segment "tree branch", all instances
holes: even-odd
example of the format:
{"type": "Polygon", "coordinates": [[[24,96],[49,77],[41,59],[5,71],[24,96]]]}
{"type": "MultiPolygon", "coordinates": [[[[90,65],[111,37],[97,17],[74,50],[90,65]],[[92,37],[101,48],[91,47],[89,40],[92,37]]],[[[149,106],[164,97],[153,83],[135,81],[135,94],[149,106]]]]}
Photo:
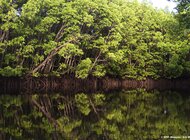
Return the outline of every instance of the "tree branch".
{"type": "Polygon", "coordinates": [[[98,60],[101,55],[101,51],[100,50],[96,58],[95,59],[94,63],[93,63],[91,68],[90,71],[91,72],[94,67],[98,61],[98,60]]]}
{"type": "Polygon", "coordinates": [[[55,40],[57,43],[62,36],[63,36],[63,32],[66,26],[63,24],[57,34],[55,38],[55,40]]]}
{"type": "Polygon", "coordinates": [[[59,126],[58,125],[57,121],[52,117],[51,118],[51,114],[50,113],[45,111],[45,110],[36,100],[32,99],[31,98],[32,103],[39,108],[42,113],[47,117],[50,122],[54,124],[55,127],[59,126]]]}
{"type": "Polygon", "coordinates": [[[29,75],[38,71],[40,70],[38,69],[40,69],[46,65],[46,63],[50,62],[53,57],[54,56],[65,46],[72,41],[74,41],[72,40],[70,41],[69,41],[66,43],[58,47],[51,51],[49,55],[46,57],[44,61],[39,64],[39,65],[29,72],[29,75]]]}

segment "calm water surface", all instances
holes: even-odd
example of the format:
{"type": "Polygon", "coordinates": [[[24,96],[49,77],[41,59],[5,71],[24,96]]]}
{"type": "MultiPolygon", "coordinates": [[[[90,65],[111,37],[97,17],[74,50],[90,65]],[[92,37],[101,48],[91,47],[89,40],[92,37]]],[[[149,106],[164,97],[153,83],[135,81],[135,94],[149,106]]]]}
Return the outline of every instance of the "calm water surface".
{"type": "Polygon", "coordinates": [[[161,139],[165,136],[190,136],[190,97],[187,92],[182,94],[178,92],[165,91],[159,92],[155,90],[153,91],[148,91],[141,89],[136,90],[124,91],[106,93],[100,92],[90,94],[86,93],[68,94],[63,93],[41,94],[35,93],[31,95],[0,95],[0,140],[68,140],[128,140],[161,139]]]}

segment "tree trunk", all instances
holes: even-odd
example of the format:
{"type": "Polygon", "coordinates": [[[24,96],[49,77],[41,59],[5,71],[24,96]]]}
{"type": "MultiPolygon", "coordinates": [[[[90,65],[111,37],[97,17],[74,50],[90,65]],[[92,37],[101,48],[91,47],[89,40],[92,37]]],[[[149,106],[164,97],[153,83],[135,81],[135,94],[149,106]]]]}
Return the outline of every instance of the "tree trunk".
{"type": "Polygon", "coordinates": [[[73,40],[69,41],[63,45],[60,46],[51,51],[49,55],[37,66],[29,72],[29,75],[33,73],[35,73],[39,71],[40,69],[45,68],[46,65],[49,65],[50,61],[52,61],[53,57],[57,54],[58,54],[59,51],[66,45],[72,41],[73,40]]]}

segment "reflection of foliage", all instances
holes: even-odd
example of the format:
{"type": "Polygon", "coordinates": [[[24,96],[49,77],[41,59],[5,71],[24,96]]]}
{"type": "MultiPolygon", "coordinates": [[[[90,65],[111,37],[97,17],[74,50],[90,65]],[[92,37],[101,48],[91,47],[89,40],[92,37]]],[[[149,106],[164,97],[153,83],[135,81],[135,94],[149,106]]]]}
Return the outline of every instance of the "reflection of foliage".
{"type": "Polygon", "coordinates": [[[94,95],[94,101],[96,105],[102,105],[103,104],[105,99],[105,95],[98,93],[94,95]]]}
{"type": "Polygon", "coordinates": [[[54,126],[50,123],[49,122],[47,118],[42,118],[42,124],[39,126],[43,131],[44,129],[47,134],[51,134],[54,130],[54,126]]]}
{"type": "Polygon", "coordinates": [[[90,112],[91,111],[89,107],[90,107],[89,100],[88,101],[88,96],[83,93],[75,95],[75,99],[77,104],[77,107],[84,115],[88,115],[90,112]]]}
{"type": "Polygon", "coordinates": [[[122,121],[124,117],[121,111],[122,110],[112,110],[112,112],[111,112],[108,114],[107,114],[106,118],[109,120],[114,120],[118,122],[121,122],[122,121]]]}
{"type": "Polygon", "coordinates": [[[87,139],[104,139],[108,140],[116,139],[126,140],[147,139],[159,139],[161,135],[188,135],[190,127],[189,113],[190,111],[189,102],[190,104],[190,98],[184,97],[178,93],[174,92],[165,92],[161,93],[157,91],[148,92],[144,90],[140,89],[139,90],[123,91],[119,93],[105,94],[92,94],[88,95],[83,93],[77,94],[74,96],[64,96],[60,94],[50,95],[37,95],[30,97],[24,96],[12,96],[6,95],[0,97],[0,134],[4,135],[11,136],[15,139],[38,139],[39,137],[43,139],[53,139],[53,137],[57,137],[57,139],[76,139],[80,140],[87,139]],[[35,106],[31,99],[36,101],[42,108],[35,106]],[[45,113],[40,110],[44,109],[45,113]],[[75,114],[71,114],[73,110],[75,114]],[[45,116],[49,114],[49,117],[45,116]]]}
{"type": "Polygon", "coordinates": [[[71,121],[68,117],[62,117],[58,119],[59,126],[61,126],[59,129],[67,134],[71,133],[73,129],[81,125],[81,120],[78,121],[76,120],[71,121]]]}

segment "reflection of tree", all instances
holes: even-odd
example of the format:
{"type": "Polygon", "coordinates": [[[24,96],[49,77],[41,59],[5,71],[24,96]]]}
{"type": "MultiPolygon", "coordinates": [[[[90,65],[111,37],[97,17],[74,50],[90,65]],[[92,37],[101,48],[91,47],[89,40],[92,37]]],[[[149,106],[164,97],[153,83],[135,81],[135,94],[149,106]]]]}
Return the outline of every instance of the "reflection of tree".
{"type": "Polygon", "coordinates": [[[142,89],[140,90],[123,91],[119,93],[103,94],[98,93],[96,94],[88,94],[80,93],[73,96],[65,96],[60,94],[46,95],[24,95],[14,96],[4,95],[0,97],[0,140],[10,139],[10,136],[15,139],[51,139],[55,140],[64,139],[77,139],[81,140],[86,139],[119,139],[123,140],[138,139],[159,139],[161,135],[182,135],[187,136],[190,129],[190,122],[189,117],[190,107],[189,109],[190,98],[184,97],[175,92],[166,92],[160,93],[157,91],[148,92],[142,89]]]}
{"type": "MultiPolygon", "coordinates": [[[[2,133],[2,137],[6,134],[13,136],[16,138],[23,137],[23,138],[27,137],[27,139],[31,136],[34,138],[38,139],[40,137],[47,139],[59,139],[61,133],[62,135],[62,131],[68,132],[69,129],[70,131],[76,126],[80,124],[80,123],[81,122],[71,118],[70,115],[73,116],[72,111],[73,106],[71,100],[73,99],[69,100],[70,97],[59,96],[58,94],[50,96],[45,95],[41,96],[33,95],[32,97],[30,96],[26,98],[21,96],[16,97],[8,96],[2,96],[0,100],[1,109],[0,124],[0,129],[2,133]],[[69,126],[64,124],[69,123],[69,126]]],[[[64,132],[62,137],[67,137],[66,132],[64,135],[64,132]]]]}
{"type": "MultiPolygon", "coordinates": [[[[188,117],[186,113],[183,109],[184,105],[187,101],[181,98],[180,94],[167,92],[162,94],[155,91],[151,93],[139,90],[141,91],[130,91],[121,93],[119,97],[111,95],[110,99],[114,100],[106,103],[110,103],[106,106],[110,108],[113,107],[113,109],[108,109],[112,113],[108,112],[110,117],[112,115],[111,123],[117,126],[120,133],[119,137],[115,138],[116,139],[154,139],[152,138],[158,139],[162,135],[187,135],[188,125],[188,121],[189,123],[188,117]],[[117,113],[113,113],[114,108],[117,109],[117,113]],[[165,109],[167,109],[167,113],[163,113],[165,109]],[[121,122],[117,119],[120,118],[121,122]],[[112,102],[115,101],[115,103],[112,102]]],[[[116,134],[119,132],[115,132],[116,134]]],[[[111,117],[107,118],[108,119],[111,117]]]]}
{"type": "Polygon", "coordinates": [[[46,109],[38,103],[35,99],[31,99],[32,102],[35,106],[39,108],[39,112],[40,111],[48,118],[49,122],[54,124],[54,127],[57,127],[58,123],[57,122],[54,118],[52,118],[50,113],[47,111],[46,110],[48,109],[46,109]]]}

